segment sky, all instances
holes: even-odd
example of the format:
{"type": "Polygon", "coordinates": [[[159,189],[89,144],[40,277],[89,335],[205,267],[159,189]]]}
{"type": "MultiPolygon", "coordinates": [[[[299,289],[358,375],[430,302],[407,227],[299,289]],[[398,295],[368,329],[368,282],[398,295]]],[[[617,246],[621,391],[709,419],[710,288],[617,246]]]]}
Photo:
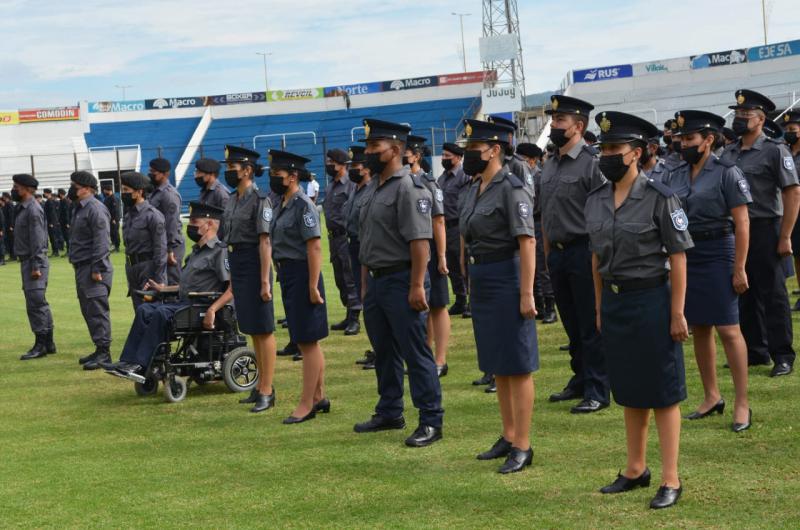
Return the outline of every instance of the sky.
{"type": "MultiPolygon", "coordinates": [[[[0,16],[4,27],[0,49],[0,67],[5,82],[0,85],[0,110],[76,104],[77,100],[122,100],[122,85],[126,85],[126,99],[208,95],[265,90],[263,59],[256,52],[267,52],[269,89],[306,88],[462,72],[460,19],[451,12],[472,13],[463,18],[468,71],[481,70],[478,45],[482,30],[482,2],[478,0],[236,0],[231,2],[202,0],[0,0],[0,16]]],[[[520,28],[527,93],[555,90],[570,69],[662,59],[764,44],[760,0],[518,0],[520,28]]],[[[768,0],[768,42],[800,39],[800,0],[768,0]]]]}

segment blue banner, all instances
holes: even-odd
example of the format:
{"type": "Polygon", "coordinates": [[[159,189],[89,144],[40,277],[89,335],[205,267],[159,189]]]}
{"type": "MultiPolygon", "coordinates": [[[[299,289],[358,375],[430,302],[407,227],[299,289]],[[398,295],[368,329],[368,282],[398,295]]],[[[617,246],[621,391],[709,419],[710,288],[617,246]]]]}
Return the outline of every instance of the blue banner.
{"type": "Polygon", "coordinates": [[[324,87],[324,97],[340,97],[347,93],[350,96],[362,95],[381,92],[382,90],[382,82],[373,82],[371,83],[367,83],[348,85],[344,85],[324,87]]]}
{"type": "Polygon", "coordinates": [[[747,62],[747,54],[745,49],[737,49],[705,54],[691,57],[691,69],[702,69],[711,67],[724,66],[744,63],[747,62]]]}
{"type": "Polygon", "coordinates": [[[152,110],[175,109],[191,107],[204,107],[205,97],[181,97],[179,98],[161,98],[145,100],[145,106],[147,110],[152,110]]]}
{"type": "Polygon", "coordinates": [[[386,81],[382,83],[382,90],[386,92],[391,91],[396,91],[410,89],[433,87],[438,86],[439,82],[439,76],[432,76],[428,77],[394,80],[395,81],[386,81]]]}
{"type": "Polygon", "coordinates": [[[208,96],[205,99],[205,105],[227,105],[247,103],[259,103],[267,101],[267,97],[265,92],[251,92],[249,93],[240,93],[220,95],[208,96]]]}
{"type": "Polygon", "coordinates": [[[573,81],[576,83],[583,83],[601,81],[624,78],[628,78],[633,76],[633,68],[629,63],[624,65],[618,65],[573,71],[573,81]]]}
{"type": "Polygon", "coordinates": [[[800,40],[785,42],[756,47],[747,49],[747,57],[749,62],[754,62],[791,56],[800,54],[800,40]]]}
{"type": "Polygon", "coordinates": [[[114,112],[137,111],[145,110],[146,105],[144,100],[128,100],[126,101],[111,101],[89,102],[88,107],[90,113],[109,112],[114,112]]]}

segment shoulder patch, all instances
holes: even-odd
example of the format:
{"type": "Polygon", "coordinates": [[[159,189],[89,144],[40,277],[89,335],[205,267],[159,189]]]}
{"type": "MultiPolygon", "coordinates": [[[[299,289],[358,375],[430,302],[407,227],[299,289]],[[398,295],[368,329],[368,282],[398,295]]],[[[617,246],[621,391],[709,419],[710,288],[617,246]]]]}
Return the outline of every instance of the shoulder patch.
{"type": "Polygon", "coordinates": [[[426,198],[422,198],[417,200],[416,204],[417,210],[420,214],[426,214],[430,213],[431,209],[431,203],[430,199],[426,198]]]}
{"type": "Polygon", "coordinates": [[[790,171],[791,171],[795,168],[794,163],[792,156],[784,156],[783,159],[783,164],[784,168],[790,171]]]}
{"type": "Polygon", "coordinates": [[[523,188],[523,181],[514,173],[508,170],[506,177],[509,182],[513,188],[523,188]]]}
{"type": "Polygon", "coordinates": [[[741,192],[746,195],[748,194],[750,190],[748,181],[744,178],[739,178],[741,179],[737,180],[737,185],[741,192]]]}
{"type": "Polygon", "coordinates": [[[305,226],[309,228],[314,228],[317,224],[317,222],[315,217],[312,212],[306,211],[303,215],[303,221],[305,226]]]}
{"type": "Polygon", "coordinates": [[[670,197],[675,194],[673,190],[668,186],[662,182],[651,178],[650,180],[649,178],[647,184],[658,192],[665,197],[670,197]]]}
{"type": "Polygon", "coordinates": [[[264,207],[262,211],[262,217],[265,222],[271,222],[273,218],[273,212],[272,208],[268,207],[264,207]]]}
{"type": "Polygon", "coordinates": [[[410,176],[412,181],[417,188],[424,188],[425,186],[421,179],[419,175],[415,175],[411,174],[410,176]]]}
{"type": "Polygon", "coordinates": [[[526,219],[530,216],[531,210],[530,205],[526,202],[518,202],[517,207],[518,214],[521,219],[526,219]]]}
{"type": "Polygon", "coordinates": [[[224,266],[227,271],[230,271],[229,259],[227,258],[228,257],[224,258],[224,266]]]}
{"type": "Polygon", "coordinates": [[[688,219],[683,209],[684,208],[679,208],[674,211],[670,213],[671,220],[673,225],[675,229],[682,232],[688,230],[688,219]]]}
{"type": "Polygon", "coordinates": [[[435,191],[435,200],[438,202],[443,202],[443,192],[440,188],[436,188],[435,191]]]}

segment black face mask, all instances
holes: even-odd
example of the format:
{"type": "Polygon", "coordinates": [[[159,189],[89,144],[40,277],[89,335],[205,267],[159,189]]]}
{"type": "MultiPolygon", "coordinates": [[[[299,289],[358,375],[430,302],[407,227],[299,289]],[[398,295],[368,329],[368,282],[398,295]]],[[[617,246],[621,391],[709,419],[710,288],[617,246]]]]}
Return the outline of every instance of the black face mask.
{"type": "Polygon", "coordinates": [[[785,132],[784,134],[784,138],[787,143],[791,146],[797,143],[799,137],[797,132],[785,132]]]}
{"type": "Polygon", "coordinates": [[[279,176],[270,176],[270,189],[275,193],[282,196],[285,194],[289,187],[283,183],[283,177],[279,176]]]}
{"type": "Polygon", "coordinates": [[[148,174],[148,175],[150,182],[153,187],[153,188],[157,188],[159,185],[159,183],[157,182],[155,174],[151,173],[148,174]]]}
{"type": "Polygon", "coordinates": [[[206,185],[202,177],[195,177],[194,180],[196,184],[202,191],[203,188],[204,190],[206,185]]]}
{"type": "Polygon", "coordinates": [[[404,155],[402,159],[402,163],[405,167],[406,165],[410,166],[411,165],[410,162],[409,157],[405,156],[404,155]]]}
{"type": "Polygon", "coordinates": [[[365,160],[364,164],[366,168],[368,168],[373,176],[380,176],[383,172],[388,164],[388,162],[384,162],[379,159],[383,155],[383,151],[378,153],[365,153],[365,160]]]}
{"type": "Polygon", "coordinates": [[[363,180],[364,177],[361,174],[360,170],[358,169],[350,169],[348,173],[348,176],[349,180],[356,184],[360,184],[363,180]]]}
{"type": "Polygon", "coordinates": [[[20,202],[22,199],[20,195],[16,189],[12,189],[10,193],[11,197],[12,202],[20,202]]]}
{"type": "Polygon", "coordinates": [[[452,171],[454,164],[452,159],[442,159],[441,163],[443,168],[447,171],[452,171]]]}
{"type": "Polygon", "coordinates": [[[614,155],[604,155],[599,157],[599,168],[603,175],[610,181],[615,183],[620,181],[626,174],[630,166],[624,163],[624,155],[620,154],[614,155]]]}
{"type": "Polygon", "coordinates": [[[74,201],[78,199],[77,188],[74,186],[70,186],[67,196],[70,200],[74,201]]]}
{"type": "Polygon", "coordinates": [[[337,174],[335,167],[333,164],[326,164],[325,169],[326,174],[330,177],[334,178],[337,174]]]}
{"type": "Polygon", "coordinates": [[[699,146],[690,146],[682,149],[681,153],[682,159],[690,165],[694,165],[700,161],[705,153],[699,151],[699,146]]]}
{"type": "Polygon", "coordinates": [[[680,154],[681,154],[682,150],[681,143],[680,141],[673,141],[672,144],[672,148],[673,152],[680,154]]]}
{"type": "Polygon", "coordinates": [[[130,192],[122,192],[121,195],[121,199],[124,206],[128,208],[132,207],[135,205],[135,201],[130,192]]]}
{"type": "Polygon", "coordinates": [[[226,170],[224,174],[225,180],[228,186],[232,188],[237,188],[240,180],[237,170],[226,170]]]}
{"type": "Polygon", "coordinates": [[[550,133],[550,139],[559,149],[568,143],[570,139],[566,135],[566,130],[558,128],[551,128],[550,133]]]}
{"type": "Polygon", "coordinates": [[[734,132],[737,136],[742,136],[750,131],[749,125],[749,118],[739,117],[735,117],[732,123],[731,127],[734,132]]]}
{"type": "Polygon", "coordinates": [[[187,237],[193,242],[197,243],[202,237],[199,233],[199,227],[190,225],[187,228],[187,237]]]}
{"type": "Polygon", "coordinates": [[[470,176],[481,174],[485,171],[490,161],[481,159],[482,151],[474,150],[466,150],[464,156],[464,162],[463,164],[465,173],[470,176]]]}

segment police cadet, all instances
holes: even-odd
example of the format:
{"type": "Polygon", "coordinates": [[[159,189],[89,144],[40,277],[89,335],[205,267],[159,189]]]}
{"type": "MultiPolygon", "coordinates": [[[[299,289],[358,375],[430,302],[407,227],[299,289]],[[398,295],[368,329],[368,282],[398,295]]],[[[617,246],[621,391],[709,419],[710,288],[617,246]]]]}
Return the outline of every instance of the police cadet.
{"type": "Polygon", "coordinates": [[[438,184],[443,194],[443,199],[445,218],[447,252],[446,256],[447,262],[452,266],[448,266],[448,274],[453,292],[455,296],[455,301],[448,311],[450,315],[457,315],[462,314],[468,309],[467,286],[467,280],[458,266],[460,258],[459,201],[470,182],[470,177],[465,174],[462,166],[463,148],[454,143],[444,143],[442,147],[441,163],[444,171],[438,178],[438,184]]]}
{"type": "Polygon", "coordinates": [[[120,245],[120,217],[121,217],[119,201],[116,196],[113,189],[113,183],[109,181],[105,181],[101,183],[101,192],[103,196],[102,201],[109,211],[111,220],[110,225],[110,235],[111,243],[114,248],[114,252],[118,252],[120,245]]]}
{"type": "Polygon", "coordinates": [[[749,222],[747,206],[752,200],[748,184],[739,168],[731,163],[722,163],[713,153],[717,137],[725,123],[724,118],[705,111],[685,110],[676,113],[674,135],[682,142],[681,151],[684,163],[670,173],[662,182],[674,190],[680,199],[689,221],[689,230],[695,246],[687,251],[687,286],[685,316],[692,329],[695,354],[706,398],[697,409],[686,418],[693,420],[724,413],[725,402],[720,395],[716,375],[716,346],[713,332],[715,327],[727,355],[736,393],[733,427],[734,433],[749,429],[751,423],[747,391],[747,349],[739,324],[738,294],[747,290],[748,282],[745,265],[749,240],[749,222]]]}
{"type": "Polygon", "coordinates": [[[76,288],[82,314],[95,347],[95,352],[78,360],[85,370],[94,370],[100,368],[100,363],[107,363],[111,361],[110,353],[111,333],[109,299],[113,277],[113,267],[109,258],[110,246],[108,235],[109,231],[110,215],[107,209],[96,197],[98,184],[96,179],[89,171],[76,171],[70,175],[71,185],[68,194],[75,205],[70,232],[69,259],[74,268],[76,288]]]}
{"type": "Polygon", "coordinates": [[[428,303],[430,309],[427,320],[427,345],[433,350],[435,344],[434,354],[439,378],[448,374],[447,353],[451,329],[451,324],[448,312],[449,296],[448,273],[446,257],[446,233],[443,200],[443,193],[433,176],[422,169],[421,162],[424,158],[426,138],[420,136],[408,134],[403,164],[408,165],[413,176],[420,177],[434,199],[432,203],[431,212],[433,227],[433,238],[430,242],[430,259],[428,263],[428,273],[430,284],[428,303]]]}
{"type": "Polygon", "coordinates": [[[270,230],[273,214],[272,206],[266,194],[256,188],[254,178],[263,174],[263,167],[258,163],[259,153],[248,149],[227,145],[225,149],[225,182],[233,189],[224,214],[223,227],[228,245],[231,279],[229,290],[233,295],[240,332],[252,336],[259,375],[258,383],[247,398],[241,399],[240,403],[252,403],[251,412],[258,413],[274,407],[276,397],[273,382],[276,359],[275,324],[272,294],[272,276],[270,230]]]}
{"type": "Polygon", "coordinates": [[[409,126],[365,118],[365,163],[373,177],[360,202],[359,234],[362,269],[362,289],[365,311],[365,325],[376,356],[376,373],[380,398],[371,419],[355,425],[354,430],[360,433],[404,428],[403,403],[404,361],[408,368],[408,377],[413,403],[419,410],[419,427],[404,442],[413,448],[427,446],[442,438],[443,410],[441,404],[441,388],[431,350],[426,343],[426,276],[432,230],[431,211],[433,198],[420,178],[411,176],[409,168],[401,165],[409,126]]]}
{"type": "Polygon", "coordinates": [[[220,168],[220,163],[216,160],[208,158],[201,158],[195,162],[195,171],[194,178],[195,182],[201,191],[198,202],[202,204],[215,206],[224,210],[229,199],[230,193],[218,179],[220,168]]]}
{"type": "Polygon", "coordinates": [[[59,220],[57,203],[53,197],[51,188],[45,188],[43,191],[44,204],[43,206],[47,221],[48,234],[52,250],[52,257],[58,257],[62,248],[62,237],[59,220]]]}
{"type": "Polygon", "coordinates": [[[21,356],[21,360],[41,358],[57,352],[53,339],[53,320],[50,308],[45,296],[48,281],[49,265],[47,254],[47,241],[48,237],[45,215],[42,208],[33,196],[39,182],[29,174],[17,174],[12,177],[13,183],[12,196],[18,204],[15,221],[16,233],[16,254],[19,259],[22,279],[22,287],[26,302],[26,308],[30,327],[35,336],[35,343],[27,353],[21,356]]]}
{"type": "Polygon", "coordinates": [[[552,118],[550,137],[558,150],[544,165],[541,178],[542,231],[545,252],[558,308],[570,343],[571,367],[574,374],[563,391],[550,395],[550,402],[578,399],[583,400],[570,410],[574,413],[593,413],[609,405],[609,392],[601,339],[595,325],[595,302],[593,294],[589,245],[584,210],[586,199],[590,191],[603,184],[604,179],[597,166],[597,160],[582,139],[593,105],[575,98],[555,94],[551,99],[551,108],[546,111],[552,118]]]}
{"type": "Polygon", "coordinates": [[[9,192],[4,192],[3,195],[4,202],[3,209],[5,220],[5,238],[4,236],[6,250],[11,260],[15,260],[16,258],[14,251],[14,233],[15,211],[15,205],[12,197],[9,192]]]}
{"type": "Polygon", "coordinates": [[[762,131],[767,112],[774,111],[775,105],[770,99],[754,91],[742,89],[736,92],[735,115],[732,128],[740,137],[739,141],[726,147],[721,159],[724,163],[737,165],[743,172],[748,182],[753,201],[749,206],[750,226],[750,244],[746,265],[749,289],[740,296],[740,325],[748,346],[748,360],[750,365],[769,364],[771,355],[774,365],[770,376],[788,375],[792,371],[795,355],[792,345],[792,324],[782,260],[792,253],[791,233],[796,221],[800,199],[800,189],[793,159],[785,143],[765,137],[762,131]]]}
{"type": "Polygon", "coordinates": [[[680,141],[673,137],[673,131],[676,126],[673,119],[669,119],[664,122],[663,139],[667,153],[663,159],[667,172],[671,171],[681,164],[682,160],[680,154],[680,141]]]}
{"type": "Polygon", "coordinates": [[[125,269],[128,286],[128,294],[131,298],[134,310],[145,301],[136,291],[143,290],[147,281],[153,281],[159,284],[166,284],[166,263],[167,259],[165,221],[163,215],[147,201],[146,195],[150,185],[148,178],[138,172],[128,172],[121,175],[121,197],[126,210],[123,227],[123,237],[125,245],[125,269]]]}
{"type": "Polygon", "coordinates": [[[658,130],[658,134],[648,139],[647,149],[643,152],[642,160],[640,160],[640,168],[647,177],[657,180],[663,180],[664,176],[668,173],[664,161],[659,155],[661,148],[660,143],[663,133],[658,130]]]}
{"type": "Polygon", "coordinates": [[[555,305],[555,299],[549,272],[545,264],[544,244],[541,232],[541,160],[543,153],[541,148],[532,143],[519,143],[516,148],[516,154],[525,159],[531,168],[534,184],[533,216],[535,227],[536,249],[536,259],[537,263],[534,286],[534,294],[537,310],[536,320],[541,320],[543,324],[550,324],[558,321],[555,305]]]}
{"type": "Polygon", "coordinates": [[[291,341],[298,345],[303,357],[303,384],[300,402],[291,415],[283,420],[284,424],[301,423],[314,418],[317,412],[329,413],[331,404],[325,396],[324,385],[325,360],[319,341],[328,336],[328,327],[324,287],[321,271],[321,254],[319,214],[314,204],[300,188],[300,174],[308,179],[310,173],[301,171],[309,159],[285,151],[269,150],[270,189],[282,195],[282,201],[273,208],[271,232],[272,236],[272,257],[278,273],[284,309],[286,315],[291,341]]]}
{"type": "Polygon", "coordinates": [[[627,448],[627,465],[614,482],[599,491],[606,494],[619,493],[650,485],[651,474],[646,464],[647,435],[650,409],[654,409],[660,444],[662,468],[661,486],[649,505],[653,510],[675,505],[683,490],[677,470],[681,420],[679,402],[686,398],[685,372],[681,342],[688,338],[688,329],[684,313],[686,281],[686,250],[692,247],[688,219],[673,191],[662,183],[646,177],[637,166],[648,139],[654,135],[656,128],[644,119],[628,114],[610,111],[601,113],[595,119],[601,130],[599,168],[608,180],[592,190],[586,202],[585,217],[591,240],[592,262],[598,329],[602,330],[610,382],[615,401],[624,407],[627,448]]]}
{"type": "MultiPolygon", "coordinates": [[[[362,303],[361,296],[362,272],[359,257],[360,246],[359,237],[359,227],[360,201],[367,186],[371,181],[370,171],[364,165],[364,156],[365,146],[354,145],[349,148],[350,167],[348,177],[355,185],[344,207],[346,215],[346,228],[348,235],[348,249],[355,283],[357,287],[357,293],[362,303]]],[[[362,365],[362,368],[366,370],[375,368],[375,353],[371,350],[367,350],[363,358],[357,360],[356,364],[362,365]]]]}
{"type": "Polygon", "coordinates": [[[181,206],[181,196],[169,181],[171,166],[170,162],[163,158],[157,158],[150,161],[149,168],[149,176],[153,189],[149,197],[149,202],[164,215],[167,241],[167,279],[169,285],[176,285],[180,279],[181,266],[185,250],[180,214],[181,206]]]}
{"type": "Polygon", "coordinates": [[[57,190],[59,211],[59,222],[62,234],[62,239],[65,243],[67,254],[69,249],[69,233],[72,210],[72,202],[67,197],[66,190],[60,188],[57,190]]]}
{"type": "Polygon", "coordinates": [[[347,178],[349,159],[348,154],[340,149],[331,149],[326,154],[326,174],[330,180],[326,188],[323,206],[328,234],[330,259],[333,266],[335,282],[339,293],[341,302],[347,309],[346,318],[340,322],[331,326],[332,330],[340,331],[344,330],[346,335],[356,335],[360,330],[359,318],[362,307],[357,294],[350,262],[347,244],[347,238],[344,205],[355,185],[347,178]]]}
{"type": "MultiPolygon", "coordinates": [[[[796,171],[800,164],[800,110],[789,110],[780,118],[780,122],[784,131],[783,137],[787,144],[793,158],[796,171]]],[[[792,248],[794,256],[794,267],[798,278],[798,285],[800,285],[800,221],[796,221],[792,233],[792,248]]],[[[793,307],[793,311],[800,311],[800,299],[798,299],[793,307]]]]}
{"type": "Polygon", "coordinates": [[[469,251],[473,323],[480,370],[495,375],[503,428],[502,437],[487,451],[478,455],[479,461],[507,457],[498,471],[505,474],[520,471],[531,464],[533,452],[530,443],[530,430],[534,398],[534,387],[531,373],[537,370],[539,365],[533,290],[535,271],[535,245],[532,195],[525,188],[522,180],[509,169],[505,155],[512,126],[466,119],[465,132],[467,143],[464,162],[465,173],[479,176],[469,187],[462,210],[460,229],[469,251]]]}

